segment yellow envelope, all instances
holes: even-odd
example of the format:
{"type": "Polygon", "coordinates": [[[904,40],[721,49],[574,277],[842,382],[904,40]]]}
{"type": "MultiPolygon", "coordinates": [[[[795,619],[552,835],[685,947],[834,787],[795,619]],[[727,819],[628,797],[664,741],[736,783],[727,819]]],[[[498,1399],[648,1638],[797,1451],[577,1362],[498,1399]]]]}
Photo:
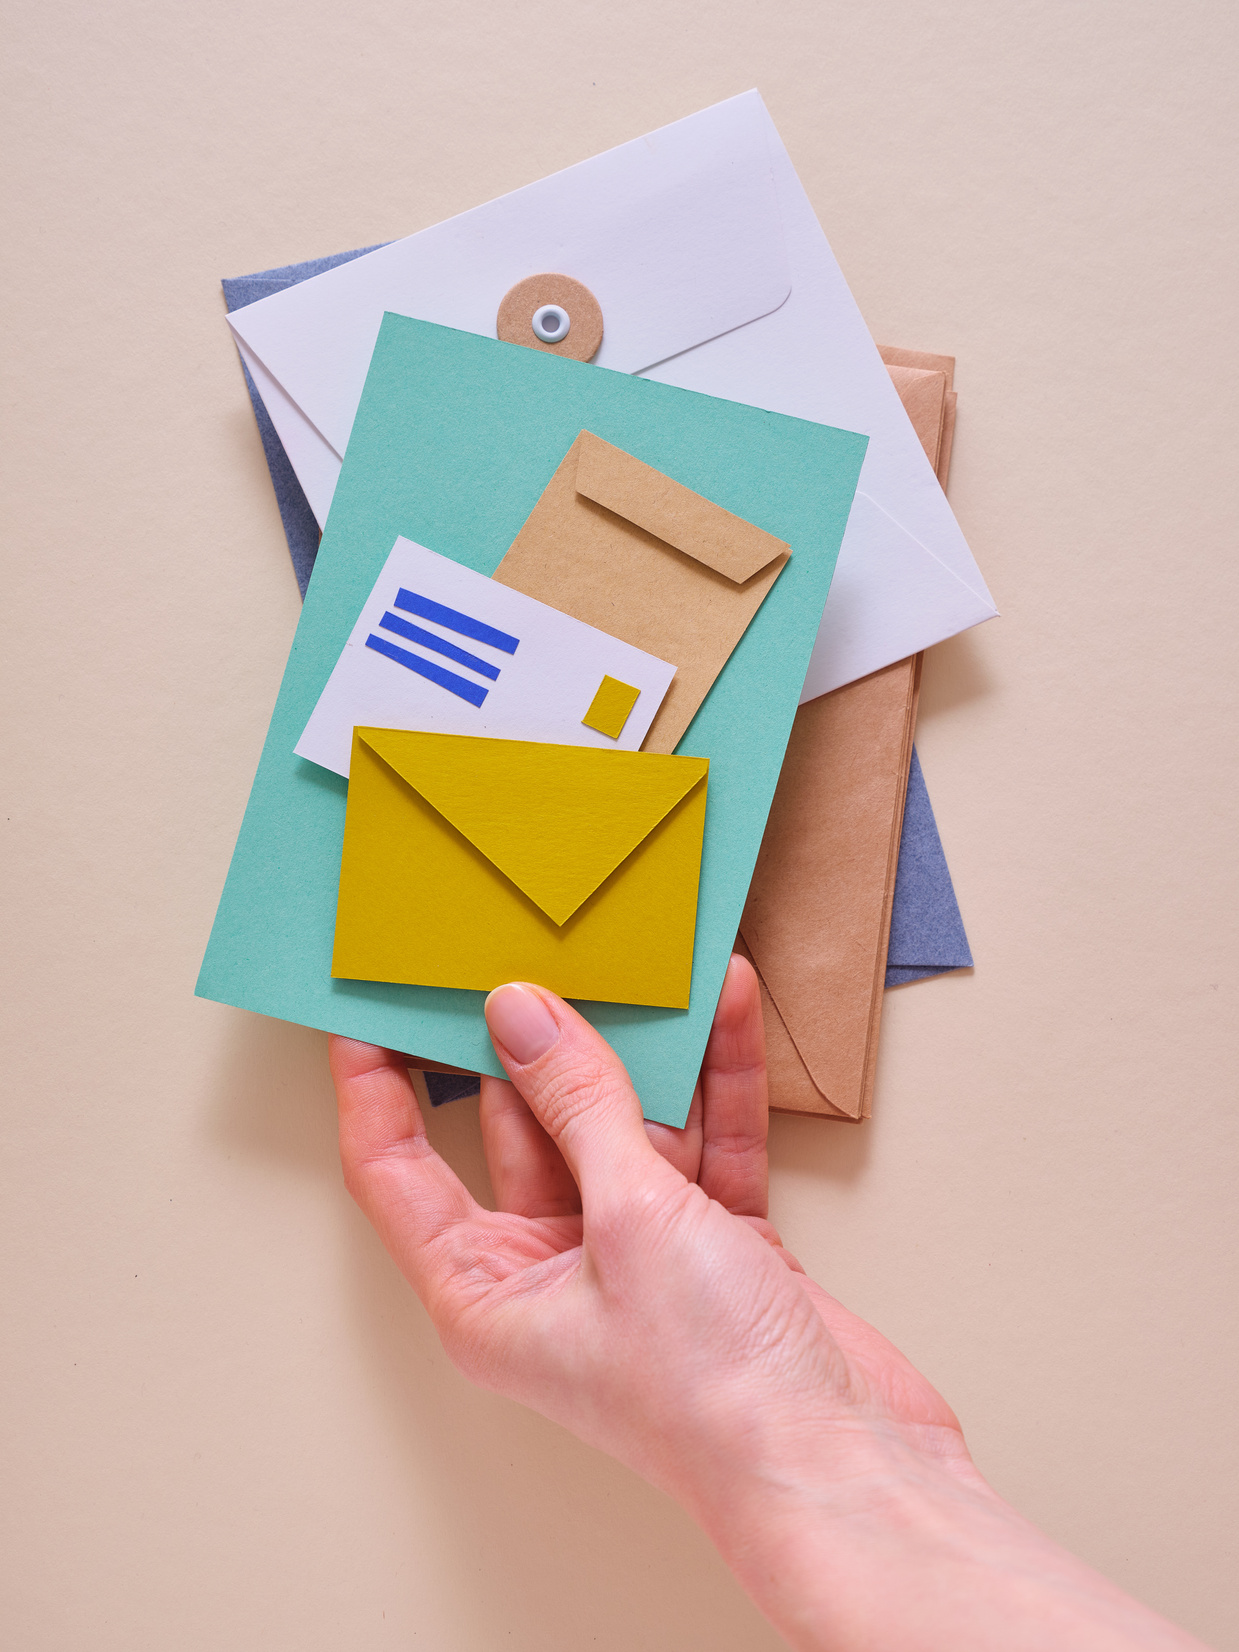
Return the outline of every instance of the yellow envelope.
{"type": "Polygon", "coordinates": [[[529,980],[568,997],[687,1009],[689,1001],[708,759],[376,728],[354,731],[332,969],[333,977],[486,990],[513,979],[529,980]]]}

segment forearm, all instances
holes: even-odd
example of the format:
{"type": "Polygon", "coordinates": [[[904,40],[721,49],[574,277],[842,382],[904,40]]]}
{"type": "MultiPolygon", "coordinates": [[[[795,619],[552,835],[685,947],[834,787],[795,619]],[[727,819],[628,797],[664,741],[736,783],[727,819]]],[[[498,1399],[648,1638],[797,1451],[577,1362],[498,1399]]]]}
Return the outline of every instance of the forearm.
{"type": "Polygon", "coordinates": [[[986,1487],[971,1467],[927,1460],[900,1438],[876,1436],[871,1441],[801,1440],[792,1454],[738,1475],[721,1506],[694,1509],[744,1589],[798,1652],[972,1652],[1055,1648],[1053,1652],[1184,1652],[1201,1644],[1134,1600],[1030,1526],[986,1487]]]}

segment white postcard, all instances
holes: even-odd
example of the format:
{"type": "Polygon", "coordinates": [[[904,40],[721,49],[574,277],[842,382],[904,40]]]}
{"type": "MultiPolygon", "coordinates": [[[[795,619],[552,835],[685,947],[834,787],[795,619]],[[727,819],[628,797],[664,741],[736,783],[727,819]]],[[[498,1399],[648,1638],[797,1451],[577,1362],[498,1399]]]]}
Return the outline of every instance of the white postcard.
{"type": "Polygon", "coordinates": [[[298,755],[347,777],[355,725],[474,735],[637,751],[673,679],[676,667],[403,537],[397,539],[295,748],[298,755]]]}

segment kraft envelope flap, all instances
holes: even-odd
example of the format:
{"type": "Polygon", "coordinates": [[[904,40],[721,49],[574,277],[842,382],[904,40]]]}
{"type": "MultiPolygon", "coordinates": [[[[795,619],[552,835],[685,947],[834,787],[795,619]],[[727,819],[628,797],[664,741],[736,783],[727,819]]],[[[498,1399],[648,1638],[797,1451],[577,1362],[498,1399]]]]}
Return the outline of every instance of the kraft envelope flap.
{"type": "Polygon", "coordinates": [[[904,662],[800,707],[788,746],[741,923],[742,933],[786,1030],[817,1089],[845,1114],[858,1118],[864,1109],[876,993],[880,995],[889,911],[886,899],[894,878],[903,795],[906,787],[918,682],[915,667],[904,662]]]}
{"type": "Polygon", "coordinates": [[[562,926],[706,774],[707,759],[609,751],[485,738],[462,742],[459,737],[424,732],[365,728],[355,734],[555,923],[562,926]]]}
{"type": "Polygon", "coordinates": [[[577,444],[576,492],[620,516],[740,585],[789,549],[787,544],[587,431],[582,431],[577,444]]]}

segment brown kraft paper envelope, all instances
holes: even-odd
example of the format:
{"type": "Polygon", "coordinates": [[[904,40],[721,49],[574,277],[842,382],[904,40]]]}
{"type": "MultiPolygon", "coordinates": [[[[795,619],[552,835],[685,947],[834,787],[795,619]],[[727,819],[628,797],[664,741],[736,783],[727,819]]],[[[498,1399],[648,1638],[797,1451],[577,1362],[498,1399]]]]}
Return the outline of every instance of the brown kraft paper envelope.
{"type": "Polygon", "coordinates": [[[874,1077],[890,915],[920,675],[919,658],[898,663],[801,706],[797,714],[741,923],[741,938],[761,977],[771,1079],[771,1105],[777,1109],[859,1119],[867,1114],[874,1077]]]}
{"type": "Polygon", "coordinates": [[[678,667],[675,677],[642,745],[645,751],[671,754],[789,557],[787,545],[588,432],[582,430],[496,570],[493,578],[678,667]]]}
{"type": "MultiPolygon", "coordinates": [[[[869,1115],[874,1082],[891,910],[919,687],[921,657],[917,655],[801,707],[797,716],[736,946],[758,969],[766,1034],[772,1110],[857,1120],[869,1115]]],[[[944,485],[955,418],[954,358],[882,348],[882,354],[927,455],[944,485]]]]}
{"type": "Polygon", "coordinates": [[[888,367],[904,367],[922,370],[943,372],[946,376],[948,390],[952,390],[955,361],[953,356],[912,350],[887,345],[878,347],[883,361],[888,367]]]}
{"type": "Polygon", "coordinates": [[[949,388],[947,376],[944,372],[895,365],[888,367],[888,371],[930,462],[934,464],[941,447],[949,388]]]}
{"type": "Polygon", "coordinates": [[[879,345],[879,350],[944,491],[947,487],[955,422],[957,395],[953,388],[955,357],[879,345]],[[921,375],[940,374],[945,376],[945,402],[940,418],[934,407],[935,392],[927,392],[918,382],[921,375]],[[937,439],[932,434],[936,425],[938,432],[937,439]]]}

